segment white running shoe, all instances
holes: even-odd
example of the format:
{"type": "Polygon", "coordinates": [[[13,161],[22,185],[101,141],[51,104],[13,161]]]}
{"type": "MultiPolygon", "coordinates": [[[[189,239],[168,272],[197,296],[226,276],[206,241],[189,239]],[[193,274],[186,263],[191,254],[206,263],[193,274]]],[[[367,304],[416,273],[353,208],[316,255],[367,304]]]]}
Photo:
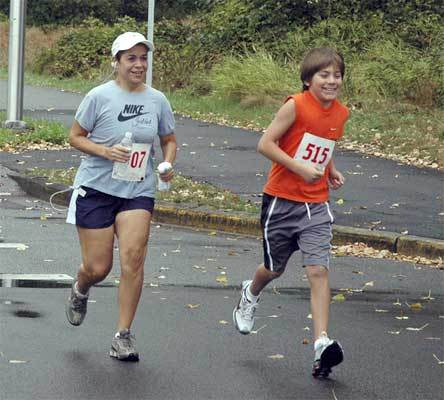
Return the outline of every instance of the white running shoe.
{"type": "Polygon", "coordinates": [[[254,314],[258,305],[257,301],[253,302],[249,301],[245,292],[252,282],[252,280],[247,280],[242,282],[242,291],[240,299],[238,305],[234,308],[233,313],[233,318],[234,324],[237,330],[242,334],[249,334],[253,330],[254,324],[254,314]]]}
{"type": "Polygon", "coordinates": [[[327,378],[331,372],[331,368],[341,363],[344,357],[342,348],[340,344],[336,341],[329,339],[326,333],[322,333],[320,337],[316,340],[314,348],[315,348],[315,356],[313,366],[312,375],[315,377],[320,377],[327,378]]]}

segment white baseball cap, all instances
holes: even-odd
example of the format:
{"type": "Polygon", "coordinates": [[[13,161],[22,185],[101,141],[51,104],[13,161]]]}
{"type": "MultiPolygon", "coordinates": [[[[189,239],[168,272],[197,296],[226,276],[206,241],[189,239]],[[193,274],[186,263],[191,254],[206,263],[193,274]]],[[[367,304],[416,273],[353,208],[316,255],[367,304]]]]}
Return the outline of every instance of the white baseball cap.
{"type": "Polygon", "coordinates": [[[153,51],[154,47],[152,43],[147,40],[143,35],[137,32],[125,32],[117,37],[113,42],[111,51],[114,58],[118,52],[127,50],[133,47],[138,44],[143,44],[147,46],[149,51],[153,51]]]}

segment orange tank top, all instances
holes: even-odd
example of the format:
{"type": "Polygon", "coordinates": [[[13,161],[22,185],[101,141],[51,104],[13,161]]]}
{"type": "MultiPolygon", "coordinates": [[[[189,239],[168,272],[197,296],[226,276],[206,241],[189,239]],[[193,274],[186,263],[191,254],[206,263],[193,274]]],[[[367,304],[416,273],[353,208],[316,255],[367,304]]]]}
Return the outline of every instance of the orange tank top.
{"type": "MultiPolygon", "coordinates": [[[[296,120],[284,135],[279,139],[279,147],[290,156],[294,158],[296,154],[306,160],[321,163],[329,150],[323,147],[323,139],[329,139],[325,142],[334,143],[342,136],[349,113],[348,109],[335,99],[329,108],[324,109],[312,94],[307,90],[301,93],[288,97],[286,101],[294,98],[296,110],[296,120]]],[[[324,176],[315,183],[306,183],[302,177],[292,172],[280,164],[273,162],[267,181],[264,187],[264,192],[270,195],[300,202],[318,203],[328,201],[329,197],[328,177],[329,169],[325,169],[324,176]]]]}

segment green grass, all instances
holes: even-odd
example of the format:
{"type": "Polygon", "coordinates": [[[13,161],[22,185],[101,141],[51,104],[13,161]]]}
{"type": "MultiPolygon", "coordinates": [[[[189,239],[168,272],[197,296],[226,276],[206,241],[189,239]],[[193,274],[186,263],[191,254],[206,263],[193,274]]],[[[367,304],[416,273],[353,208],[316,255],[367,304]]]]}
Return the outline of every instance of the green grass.
{"type": "Polygon", "coordinates": [[[67,129],[60,123],[51,121],[39,120],[34,120],[25,117],[24,120],[26,122],[28,129],[24,131],[20,131],[2,128],[5,117],[5,113],[0,113],[0,150],[6,150],[9,148],[24,148],[31,143],[35,143],[36,144],[44,142],[60,145],[66,144],[67,140],[67,129]]]}
{"type": "Polygon", "coordinates": [[[193,118],[221,124],[261,131],[265,129],[271,121],[279,106],[275,104],[271,104],[251,106],[244,106],[237,101],[229,98],[224,98],[216,95],[204,96],[197,96],[190,91],[185,89],[165,93],[170,101],[175,112],[189,116],[193,118]]]}
{"type": "Polygon", "coordinates": [[[176,175],[172,183],[170,191],[164,192],[159,192],[158,199],[178,204],[183,203],[191,203],[209,207],[217,210],[232,211],[241,211],[253,213],[259,212],[258,204],[254,204],[227,190],[222,190],[210,184],[197,182],[181,175],[176,175]]]}
{"type": "MultiPolygon", "coordinates": [[[[181,175],[176,175],[172,182],[170,191],[158,192],[157,199],[171,203],[180,204],[193,204],[210,208],[210,209],[228,211],[239,211],[257,214],[259,211],[259,206],[244,199],[230,191],[221,189],[211,184],[196,182],[189,178],[181,175]]],[[[36,176],[45,177],[48,182],[68,185],[72,185],[76,172],[76,168],[64,169],[49,169],[31,168],[27,173],[32,176],[36,176]]]]}
{"type": "MultiPolygon", "coordinates": [[[[25,85],[48,87],[67,90],[72,92],[79,93],[86,93],[94,87],[101,83],[100,81],[86,80],[75,78],[61,78],[54,76],[45,75],[41,75],[26,71],[25,74],[24,81],[25,85]]],[[[0,79],[8,79],[8,72],[6,68],[0,68],[0,79]]]]}

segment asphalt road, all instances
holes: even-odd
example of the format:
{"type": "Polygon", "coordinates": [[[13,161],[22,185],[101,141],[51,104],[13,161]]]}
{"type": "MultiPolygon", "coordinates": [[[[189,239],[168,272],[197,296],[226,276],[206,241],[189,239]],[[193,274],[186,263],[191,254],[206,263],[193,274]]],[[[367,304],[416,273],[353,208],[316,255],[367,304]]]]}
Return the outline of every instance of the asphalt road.
{"type": "MultiPolygon", "coordinates": [[[[331,198],[335,213],[337,224],[341,225],[381,230],[439,239],[444,239],[444,206],[443,197],[444,181],[442,172],[403,165],[393,161],[371,157],[354,152],[338,150],[335,154],[335,161],[338,167],[345,175],[346,183],[340,190],[331,192],[331,198]],[[341,199],[343,204],[335,203],[341,199]]],[[[239,194],[253,201],[260,202],[260,197],[269,167],[269,162],[255,150],[259,136],[255,132],[194,121],[187,118],[177,117],[177,127],[176,131],[179,147],[176,170],[196,180],[208,182],[239,194]]],[[[25,114],[33,117],[60,121],[69,127],[73,121],[74,113],[83,96],[58,90],[25,86],[25,114]]],[[[31,152],[20,154],[0,153],[0,163],[11,169],[21,171],[29,167],[37,166],[49,168],[59,168],[78,167],[80,160],[78,152],[31,152]]],[[[0,109],[6,108],[6,98],[0,98],[0,109]]],[[[6,91],[6,81],[0,81],[0,91],[6,91]]]]}
{"type": "Polygon", "coordinates": [[[236,333],[231,320],[232,310],[238,298],[240,280],[250,277],[261,257],[260,242],[253,238],[153,224],[148,258],[146,264],[145,288],[133,328],[142,360],[136,364],[116,362],[107,355],[117,316],[118,248],[113,272],[104,284],[92,290],[87,318],[80,328],[71,327],[65,320],[63,305],[69,280],[55,285],[38,278],[45,274],[74,275],[79,261],[79,251],[75,229],[63,222],[63,214],[50,209],[48,204],[26,196],[5,174],[6,170],[0,166],[0,229],[5,240],[0,245],[0,397],[5,400],[76,399],[295,399],[386,400],[441,399],[444,392],[443,367],[436,358],[444,361],[444,302],[443,271],[409,263],[350,257],[333,258],[331,278],[332,294],[345,293],[345,301],[334,301],[331,307],[330,334],[340,339],[345,351],[345,362],[334,371],[329,380],[319,381],[311,378],[312,344],[302,344],[305,338],[310,339],[309,290],[298,256],[294,256],[284,277],[276,282],[276,290],[264,292],[261,300],[256,327],[257,333],[246,337],[236,333]],[[38,274],[28,287],[23,287],[25,281],[4,279],[6,274],[38,274]],[[415,310],[407,305],[422,303],[421,309],[415,310]],[[15,243],[22,244],[19,248],[4,248],[15,243]],[[217,281],[226,276],[227,285],[217,281]]]}

